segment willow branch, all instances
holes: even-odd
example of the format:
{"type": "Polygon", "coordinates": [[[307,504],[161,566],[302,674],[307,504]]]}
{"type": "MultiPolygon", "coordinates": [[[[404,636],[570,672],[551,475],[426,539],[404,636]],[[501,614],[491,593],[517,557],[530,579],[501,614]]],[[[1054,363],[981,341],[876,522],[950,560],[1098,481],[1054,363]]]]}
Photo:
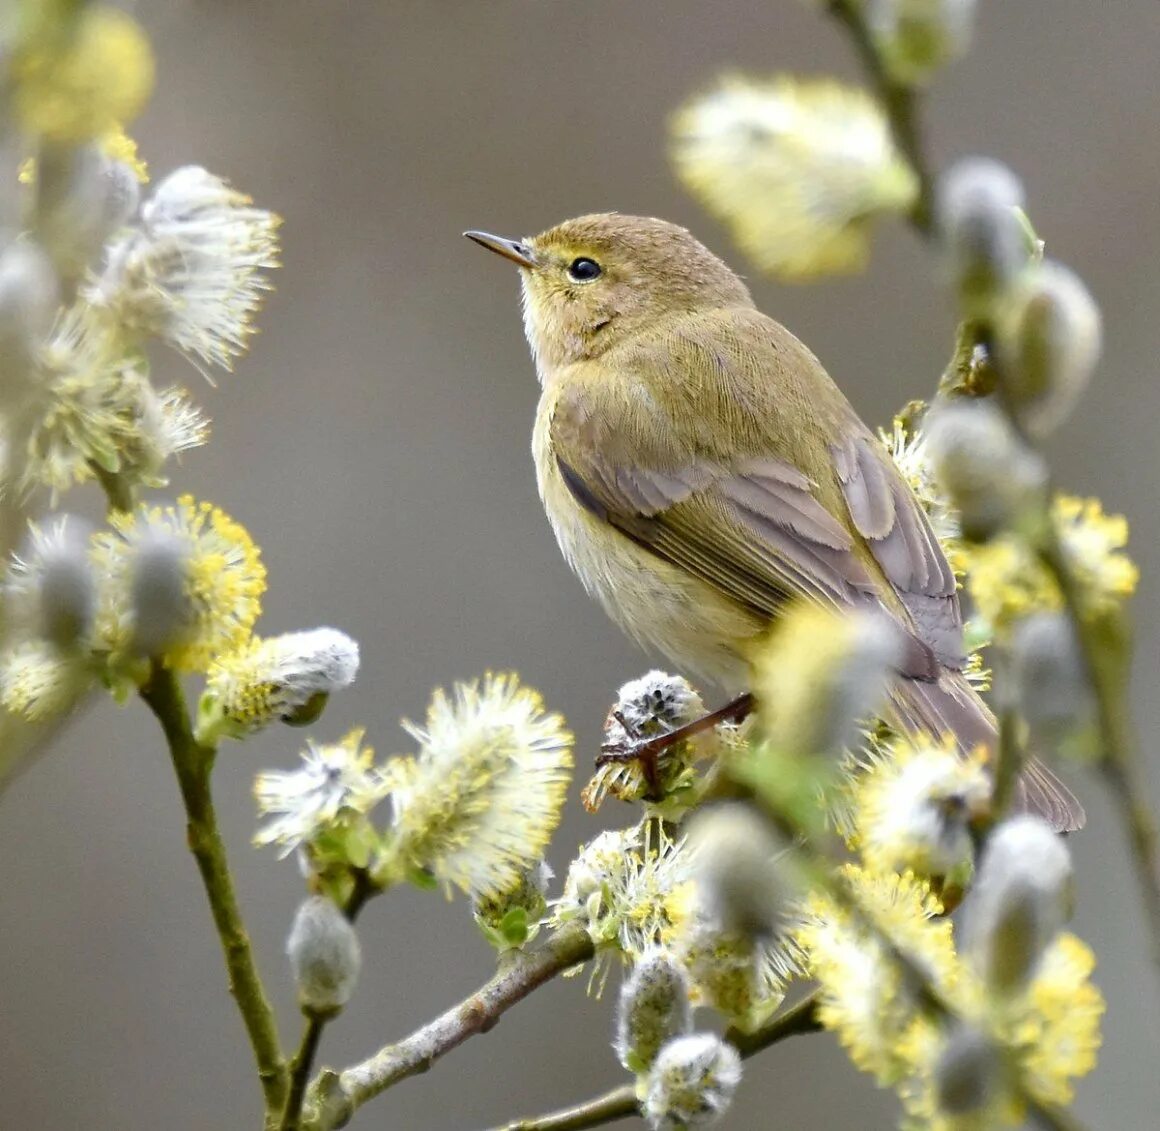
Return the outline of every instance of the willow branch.
{"type": "Polygon", "coordinates": [[[1127,703],[1124,631],[1112,618],[1089,608],[1083,589],[1068,560],[1054,525],[1048,522],[1039,549],[1040,557],[1059,587],[1067,613],[1073,625],[1094,698],[1102,753],[1098,763],[1125,827],[1150,928],[1153,959],[1160,966],[1160,856],[1158,850],[1156,819],[1148,802],[1148,784],[1138,762],[1127,703]]]}
{"type": "MultiPolygon", "coordinates": [[[[640,1114],[639,1101],[633,1084],[626,1084],[578,1105],[536,1117],[518,1120],[494,1131],[581,1131],[611,1123],[640,1114]]],[[[804,999],[774,1017],[757,1029],[747,1033],[732,1027],[725,1035],[725,1040],[734,1046],[743,1058],[748,1058],[790,1037],[820,1031],[822,1027],[816,1013],[820,992],[814,991],[804,999]]]]}
{"type": "Polygon", "coordinates": [[[180,684],[172,671],[155,661],[148,681],[142,687],[139,694],[157,718],[165,734],[186,812],[188,845],[197,863],[225,958],[231,990],[249,1037],[268,1112],[280,1112],[286,1088],[286,1075],[275,1018],[261,982],[237,900],[213,804],[210,777],[216,749],[199,744],[194,737],[180,684]]]}
{"type": "Polygon", "coordinates": [[[753,1031],[745,1032],[732,1027],[726,1032],[724,1039],[735,1047],[743,1059],[747,1058],[790,1037],[821,1031],[822,1027],[817,1008],[821,997],[819,989],[814,991],[792,1006],[784,1010],[753,1031]]]}
{"type": "Polygon", "coordinates": [[[865,16],[865,5],[859,0],[829,0],[826,11],[847,33],[863,68],[872,85],[887,116],[894,140],[917,176],[919,187],[917,197],[909,214],[910,222],[922,236],[931,236],[934,229],[934,183],[922,138],[915,90],[890,75],[873,41],[865,16]]]}
{"type": "Polygon", "coordinates": [[[612,1089],[601,1095],[572,1107],[506,1124],[493,1131],[582,1131],[640,1115],[640,1105],[633,1084],[626,1084],[612,1089]]]}
{"type": "Polygon", "coordinates": [[[518,955],[475,993],[399,1042],[387,1046],[365,1060],[338,1073],[324,1070],[312,1084],[306,1105],[314,1114],[302,1124],[311,1131],[324,1131],[343,1126],[357,1109],[385,1090],[411,1076],[427,1071],[434,1062],[472,1037],[490,1031],[508,1010],[551,979],[593,956],[595,948],[585,929],[576,923],[558,930],[538,949],[518,955]]]}

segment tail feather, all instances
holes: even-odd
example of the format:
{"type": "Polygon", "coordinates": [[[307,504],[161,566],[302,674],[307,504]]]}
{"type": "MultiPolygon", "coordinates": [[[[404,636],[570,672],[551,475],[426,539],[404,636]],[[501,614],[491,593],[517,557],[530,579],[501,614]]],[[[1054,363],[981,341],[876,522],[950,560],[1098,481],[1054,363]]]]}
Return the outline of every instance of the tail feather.
{"type": "MultiPolygon", "coordinates": [[[[937,735],[952,734],[962,751],[967,752],[981,745],[994,749],[999,736],[995,717],[960,672],[943,671],[936,683],[907,679],[900,680],[893,697],[893,720],[904,729],[937,735]]],[[[1082,828],[1087,818],[1083,807],[1068,788],[1041,762],[1032,757],[1024,768],[1017,785],[1016,806],[1019,810],[1036,814],[1050,823],[1058,832],[1072,832],[1082,828]]]]}

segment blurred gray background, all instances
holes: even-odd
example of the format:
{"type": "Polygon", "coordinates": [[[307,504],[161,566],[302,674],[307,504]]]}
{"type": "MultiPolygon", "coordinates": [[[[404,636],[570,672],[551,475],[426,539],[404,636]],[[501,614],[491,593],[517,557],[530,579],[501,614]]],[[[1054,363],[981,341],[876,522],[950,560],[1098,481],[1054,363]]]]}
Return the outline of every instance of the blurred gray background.
{"type": "MultiPolygon", "coordinates": [[[[604,208],[661,215],[686,224],[743,268],[721,232],[676,185],[665,161],[665,118],[679,102],[726,68],[855,74],[847,44],[807,5],[790,1],[553,2],[158,0],[138,8],[159,52],[159,91],[135,132],[156,176],[188,161],[207,165],[285,216],[285,261],[252,354],[214,390],[175,357],[158,355],[159,371],[189,384],[215,421],[214,440],[174,471],[174,486],[216,501],[252,530],[271,572],[263,632],[333,623],[361,640],[364,674],[310,732],[328,740],[361,722],[382,754],[406,748],[398,717],[422,715],[431,687],[493,668],[515,668],[574,724],[581,766],[589,764],[612,691],[647,664],[588,601],[559,556],[535,494],[528,444],[537,390],[519,326],[515,272],[459,237],[466,226],[526,235],[576,213],[604,208]]],[[[142,709],[99,704],[0,800],[2,1128],[230,1131],[258,1126],[258,1092],[184,834],[175,786],[155,727],[142,709]]],[[[1033,218],[1051,251],[1085,276],[1106,314],[1107,354],[1098,381],[1053,446],[1061,482],[1129,513],[1144,578],[1137,603],[1136,709],[1156,801],[1160,620],[1156,441],[1160,339],[1160,8],[1151,0],[1109,6],[1077,0],[983,2],[976,50],[931,92],[928,125],[937,160],[982,150],[1010,162],[1026,180],[1033,218]]],[[[590,1095],[623,1079],[609,1048],[611,1002],[585,999],[583,978],[556,983],[508,1015],[501,1025],[363,1111],[357,1127],[470,1131],[590,1095]]],[[[752,279],[759,304],[807,340],[872,424],[933,386],[948,349],[953,317],[927,252],[902,226],[885,227],[866,277],[796,290],[752,279]]],[[[1077,930],[1094,945],[1109,1007],[1101,1066],[1081,1087],[1077,1111],[1096,1130],[1154,1127],[1160,1098],[1160,1005],[1122,840],[1097,782],[1079,777],[1090,828],[1073,842],[1079,872],[1077,930]]],[[[367,962],[358,998],[327,1035],[322,1059],[338,1066],[409,1030],[480,983],[493,963],[462,901],[408,890],[373,903],[360,924],[367,962]]],[[[247,846],[255,821],[249,786],[258,768],[293,765],[302,734],[280,728],[222,753],[216,782],[240,892],[289,1041],[299,1032],[281,946],[301,885],[295,866],[247,846]]],[[[897,1109],[823,1037],[789,1043],[751,1063],[727,1128],[891,1128],[897,1109]]],[[[558,869],[601,824],[572,803],[551,855],[558,869]]]]}

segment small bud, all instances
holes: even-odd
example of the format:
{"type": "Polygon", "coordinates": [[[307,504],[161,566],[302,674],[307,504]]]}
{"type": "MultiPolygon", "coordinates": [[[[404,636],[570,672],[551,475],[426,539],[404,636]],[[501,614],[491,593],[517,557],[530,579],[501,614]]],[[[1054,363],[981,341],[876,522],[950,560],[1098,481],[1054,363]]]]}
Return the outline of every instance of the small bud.
{"type": "Polygon", "coordinates": [[[478,926],[488,940],[500,953],[521,947],[533,939],[546,912],[548,885],[554,874],[547,861],[541,860],[521,873],[514,884],[496,894],[477,897],[473,904],[473,915],[478,926]]]}
{"type": "Polygon", "coordinates": [[[1016,210],[1023,206],[1023,189],[1017,177],[1001,163],[986,158],[968,158],[957,163],[941,178],[938,188],[938,210],[941,229],[950,259],[951,270],[968,314],[983,311],[1028,260],[1028,249],[1024,226],[1016,210]]]}
{"type": "Polygon", "coordinates": [[[766,822],[750,805],[730,803],[699,811],[690,822],[688,837],[693,856],[693,872],[706,915],[723,931],[763,937],[773,933],[783,908],[778,859],[783,853],[766,822]]]}
{"type": "Polygon", "coordinates": [[[1101,354],[1101,315],[1091,295],[1079,277],[1067,267],[1052,261],[1045,261],[1025,271],[1016,283],[999,324],[999,349],[1004,362],[1004,382],[1020,422],[1034,435],[1044,435],[1055,428],[1068,416],[1089,381],[1101,354]]]}
{"type": "Polygon", "coordinates": [[[193,621],[188,591],[188,573],[190,550],[186,542],[158,526],[141,529],[135,549],[130,586],[131,615],[134,627],[133,646],[140,654],[150,656],[162,654],[185,635],[193,621]]]}
{"type": "Polygon", "coordinates": [[[985,540],[1013,524],[1032,503],[1041,500],[1046,482],[1046,469],[1041,458],[1024,445],[1001,410],[993,402],[958,400],[941,404],[928,415],[926,427],[928,445],[938,481],[961,514],[964,537],[973,540],[985,540]]]}
{"type": "Polygon", "coordinates": [[[299,1002],[304,1012],[320,1016],[329,1016],[338,1012],[350,1000],[361,966],[361,948],[353,926],[329,898],[316,894],[299,904],[287,942],[287,950],[298,991],[299,1002]]]}
{"type": "Polygon", "coordinates": [[[655,947],[642,955],[623,984],[618,998],[614,1047],[621,1064],[632,1073],[641,1074],[650,1068],[664,1044],[673,1038],[687,1034],[691,1027],[691,1011],[688,980],[683,969],[667,951],[655,947]]]}
{"type": "Polygon", "coordinates": [[[939,67],[965,53],[970,43],[976,7],[976,0],[870,0],[866,15],[867,23],[888,71],[897,81],[916,85],[925,83],[939,67]]]}
{"type": "Polygon", "coordinates": [[[935,1103],[939,1113],[946,1116],[966,1116],[987,1111],[997,1099],[1002,1090],[1003,1066],[998,1050],[984,1034],[973,1028],[961,1026],[949,1035],[935,1065],[934,1072],[935,1103]]]}
{"type": "Polygon", "coordinates": [[[74,645],[87,634],[92,624],[95,602],[95,587],[85,539],[75,526],[61,524],[59,538],[46,545],[41,554],[40,602],[41,636],[57,646],[63,648],[74,645]]]}
{"type": "Polygon", "coordinates": [[[1003,996],[1017,993],[1029,983],[1042,954],[1059,932],[1067,916],[1072,872],[1071,859],[1062,839],[1039,817],[1017,816],[997,826],[987,840],[975,882],[965,908],[969,950],[989,985],[1003,996]]]}
{"type": "Polygon", "coordinates": [[[10,244],[0,255],[0,357],[8,374],[19,372],[20,366],[29,364],[33,352],[49,333],[60,303],[59,281],[50,259],[38,245],[27,239],[10,244]]]}
{"type": "Polygon", "coordinates": [[[673,1039],[664,1045],[653,1064],[648,1077],[644,1113],[652,1130],[707,1127],[717,1123],[729,1108],[741,1077],[741,1062],[737,1051],[714,1033],[694,1033],[673,1039]]]}
{"type": "Polygon", "coordinates": [[[1071,619],[1059,612],[1036,613],[1016,623],[1011,646],[1012,674],[1021,712],[1029,725],[1032,736],[1053,745],[1083,729],[1091,717],[1093,707],[1092,694],[1071,619]]]}

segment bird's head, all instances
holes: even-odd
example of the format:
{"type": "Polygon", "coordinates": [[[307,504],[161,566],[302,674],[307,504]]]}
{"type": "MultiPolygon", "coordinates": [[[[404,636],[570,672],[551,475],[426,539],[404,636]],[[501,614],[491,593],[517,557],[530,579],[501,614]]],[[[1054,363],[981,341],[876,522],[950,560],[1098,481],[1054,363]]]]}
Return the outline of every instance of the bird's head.
{"type": "Polygon", "coordinates": [[[729,267],[680,226],[656,219],[602,212],[566,221],[534,237],[515,241],[476,231],[465,232],[468,237],[519,265],[523,289],[525,330],[542,381],[554,370],[580,360],[595,357],[672,314],[752,305],[748,290],[729,267]]]}

